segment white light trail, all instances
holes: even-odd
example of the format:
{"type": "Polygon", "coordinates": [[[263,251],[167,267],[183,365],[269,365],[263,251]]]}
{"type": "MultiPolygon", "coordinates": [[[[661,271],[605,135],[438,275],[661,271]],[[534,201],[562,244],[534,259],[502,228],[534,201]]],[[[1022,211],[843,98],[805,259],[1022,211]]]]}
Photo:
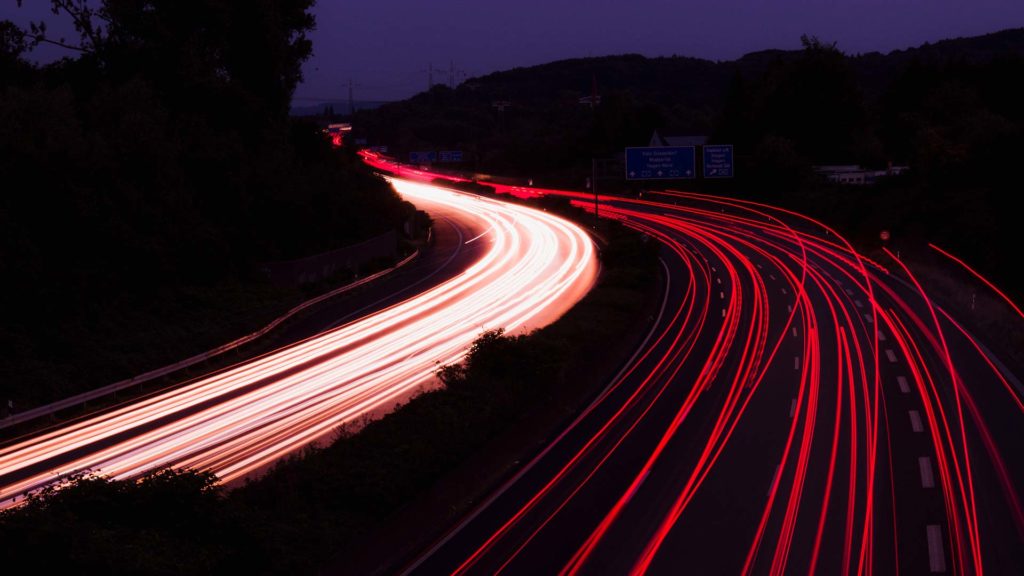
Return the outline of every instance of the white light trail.
{"type": "Polygon", "coordinates": [[[437,365],[459,361],[483,328],[503,328],[508,332],[543,326],[563,314],[589,290],[596,278],[597,264],[593,244],[581,227],[544,212],[424,184],[393,180],[396,190],[421,208],[455,210],[488,231],[476,241],[489,244],[485,254],[465,272],[421,294],[363,318],[210,377],[0,449],[0,509],[17,503],[25,492],[35,490],[68,473],[86,469],[115,478],[128,478],[162,466],[187,467],[213,471],[224,481],[234,480],[324,436],[345,422],[388,407],[432,379],[437,365]]]}

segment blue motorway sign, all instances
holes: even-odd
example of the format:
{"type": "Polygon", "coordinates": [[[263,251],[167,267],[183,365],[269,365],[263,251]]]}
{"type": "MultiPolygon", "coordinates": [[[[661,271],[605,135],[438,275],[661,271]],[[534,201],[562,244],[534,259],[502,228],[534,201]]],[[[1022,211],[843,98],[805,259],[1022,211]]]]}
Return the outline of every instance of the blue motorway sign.
{"type": "Polygon", "coordinates": [[[684,147],[660,147],[626,148],[626,180],[668,179],[695,178],[695,149],[691,146],[684,147]]]}
{"type": "Polygon", "coordinates": [[[429,164],[437,161],[437,155],[435,151],[418,151],[409,153],[410,163],[415,164],[429,164]]]}
{"type": "Polygon", "coordinates": [[[733,145],[705,145],[703,148],[703,169],[705,178],[730,178],[734,176],[733,153],[733,145]]]}
{"type": "Polygon", "coordinates": [[[453,151],[442,151],[438,153],[438,162],[463,162],[463,151],[459,150],[455,150],[453,151]]]}

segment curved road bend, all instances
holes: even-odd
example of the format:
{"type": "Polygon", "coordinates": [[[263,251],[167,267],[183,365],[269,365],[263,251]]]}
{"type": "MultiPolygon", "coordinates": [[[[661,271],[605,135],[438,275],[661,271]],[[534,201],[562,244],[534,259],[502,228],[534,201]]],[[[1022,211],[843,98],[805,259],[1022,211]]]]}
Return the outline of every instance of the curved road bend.
{"type": "Polygon", "coordinates": [[[431,380],[437,363],[457,362],[482,330],[500,328],[510,331],[540,326],[560,316],[589,290],[598,272],[593,243],[583,230],[564,220],[542,212],[427,185],[395,180],[396,190],[425,210],[457,223],[462,245],[480,244],[479,259],[450,279],[401,301],[368,303],[375,311],[329,331],[181,387],[0,448],[0,506],[15,505],[25,493],[76,471],[88,469],[117,478],[131,477],[162,466],[187,467],[214,471],[223,481],[231,481],[329,433],[343,423],[392,404],[431,380]]]}
{"type": "Polygon", "coordinates": [[[1024,424],[1024,391],[912,283],[896,279],[897,259],[877,264],[857,256],[834,232],[796,214],[760,205],[691,194],[667,193],[648,201],[605,198],[602,215],[619,219],[661,241],[671,284],[667,309],[643,354],[571,426],[513,479],[405,569],[405,573],[500,574],[848,574],[1024,574],[1024,452],[1019,445],[1024,424]]]}

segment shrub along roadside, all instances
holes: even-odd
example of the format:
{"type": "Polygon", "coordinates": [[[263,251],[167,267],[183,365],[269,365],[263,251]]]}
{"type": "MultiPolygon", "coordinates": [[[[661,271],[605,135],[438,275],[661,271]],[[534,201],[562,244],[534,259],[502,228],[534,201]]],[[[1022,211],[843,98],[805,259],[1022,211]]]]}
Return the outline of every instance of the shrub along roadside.
{"type": "Polygon", "coordinates": [[[420,518],[422,525],[438,529],[464,510],[475,496],[484,493],[517,456],[533,450],[537,440],[554,431],[600,388],[632,350],[629,334],[641,334],[648,311],[657,300],[656,245],[614,223],[607,223],[608,247],[602,252],[603,274],[596,288],[559,321],[527,336],[506,336],[498,332],[486,333],[475,343],[464,366],[443,368],[440,373],[447,387],[422,394],[354,434],[340,433],[338,440],[326,448],[312,448],[275,466],[268,474],[229,493],[204,481],[205,475],[183,471],[159,473],[138,484],[91,478],[72,479],[63,490],[41,495],[26,506],[0,514],[0,539],[20,545],[0,550],[0,562],[12,567],[21,558],[33,558],[34,569],[47,571],[86,566],[96,571],[193,574],[242,569],[251,573],[309,573],[330,562],[338,552],[371,545],[374,533],[387,535],[388,522],[423,499],[432,488],[449,486],[447,516],[420,518]],[[81,534],[90,534],[89,546],[53,546],[81,534]],[[131,549],[131,566],[122,565],[119,550],[131,549]],[[452,484],[453,470],[473,482],[452,484]],[[517,428],[530,428],[532,435],[516,435],[517,428]],[[151,497],[155,486],[165,490],[160,497],[151,497]],[[170,502],[181,503],[169,517],[170,502]]]}

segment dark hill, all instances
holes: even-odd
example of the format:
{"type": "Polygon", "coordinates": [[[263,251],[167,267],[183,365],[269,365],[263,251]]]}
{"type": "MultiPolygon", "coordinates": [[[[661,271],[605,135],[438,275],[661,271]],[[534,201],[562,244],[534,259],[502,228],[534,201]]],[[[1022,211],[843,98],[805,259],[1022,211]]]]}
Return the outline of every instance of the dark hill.
{"type": "Polygon", "coordinates": [[[1009,201],[1017,195],[1015,166],[1024,151],[1024,27],[975,37],[951,39],[888,53],[845,54],[829,42],[805,36],[803,50],[763,50],[724,63],[685,57],[649,58],[634,54],[568,60],[499,72],[466,81],[454,90],[438,86],[409,100],[356,115],[355,132],[400,157],[413,150],[463,150],[467,161],[457,168],[533,179],[538,184],[582,189],[592,170],[592,159],[605,159],[598,177],[602,191],[634,191],[640,184],[623,181],[622,148],[647,145],[655,129],[662,135],[706,135],[713,142],[734,144],[738,178],[727,181],[688,180],[661,184],[755,196],[824,216],[852,236],[869,241],[884,227],[920,240],[944,243],[1024,294],[1024,281],[1000,265],[1016,257],[1003,247],[1016,245],[1014,211],[1009,201]],[[818,178],[811,167],[824,164],[857,164],[881,170],[889,164],[910,166],[909,175],[854,194],[818,178]],[[588,100],[595,88],[601,102],[593,107],[588,100]]]}
{"type": "MultiPolygon", "coordinates": [[[[520,137],[541,145],[552,130],[571,131],[575,138],[586,140],[587,153],[606,153],[621,146],[645,144],[654,128],[666,133],[712,133],[716,118],[724,110],[736,82],[750,83],[799,61],[804,51],[764,50],[747,54],[737,60],[720,62],[679,56],[650,58],[635,54],[562,60],[536,66],[515,68],[467,80],[454,91],[439,85],[410,99],[357,114],[356,135],[368,138],[372,144],[386,144],[397,154],[420,149],[464,148],[480,170],[518,167],[530,173],[543,169],[545,162],[508,164],[492,152],[503,144],[492,141],[497,133],[503,142],[520,137]],[[605,118],[607,125],[595,128],[588,115],[580,119],[581,101],[596,90],[603,100],[626,108],[619,118],[605,118]],[[501,110],[495,106],[501,102],[509,103],[501,110]],[[632,129],[621,126],[627,121],[632,129]]],[[[939,67],[955,64],[975,65],[1024,54],[1024,27],[976,37],[952,39],[883,54],[875,52],[845,57],[845,64],[869,107],[877,104],[889,86],[911,65],[939,67]]],[[[521,144],[507,143],[516,149],[521,144]]]]}

